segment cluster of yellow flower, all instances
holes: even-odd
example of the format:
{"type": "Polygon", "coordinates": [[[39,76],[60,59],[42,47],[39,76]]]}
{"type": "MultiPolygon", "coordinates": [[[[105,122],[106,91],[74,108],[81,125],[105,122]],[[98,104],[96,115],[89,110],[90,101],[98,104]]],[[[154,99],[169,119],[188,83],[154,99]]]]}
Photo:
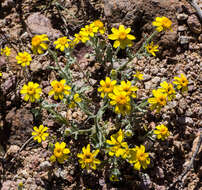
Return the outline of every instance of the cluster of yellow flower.
{"type": "MultiPolygon", "coordinates": [[[[38,83],[28,82],[28,84],[24,84],[21,90],[20,91],[21,94],[24,95],[24,100],[26,101],[30,101],[31,103],[35,102],[35,101],[40,99],[40,94],[42,93],[42,89],[40,88],[38,83]]],[[[60,81],[55,80],[51,82],[52,89],[49,92],[49,96],[55,95],[53,96],[55,100],[58,100],[58,98],[62,101],[65,95],[70,95],[70,93],[71,87],[68,85],[66,85],[66,81],[67,80],[63,79],[60,81]]],[[[81,102],[81,98],[80,98],[78,93],[75,93],[72,99],[72,100],[69,105],[70,108],[73,108],[77,105],[75,104],[81,102]]]]}
{"type": "Polygon", "coordinates": [[[139,148],[139,146],[137,146],[134,148],[129,148],[128,143],[123,141],[125,136],[124,132],[120,129],[116,134],[111,135],[110,140],[106,140],[106,143],[109,145],[108,150],[108,154],[111,156],[121,157],[126,160],[133,165],[136,170],[140,170],[141,168],[146,169],[147,167],[150,163],[149,153],[145,153],[145,148],[142,144],[139,148]]]}
{"type": "MultiPolygon", "coordinates": [[[[106,77],[105,81],[103,80],[100,81],[100,87],[98,88],[98,92],[101,92],[101,97],[104,98],[108,98],[111,100],[110,103],[113,106],[115,106],[115,112],[119,114],[125,115],[130,113],[131,109],[131,100],[132,98],[136,98],[136,91],[139,89],[135,86],[131,84],[133,83],[130,81],[124,82],[126,81],[121,81],[121,85],[117,85],[117,81],[116,80],[112,80],[108,77],[106,77]]],[[[142,74],[138,72],[133,76],[136,78],[140,80],[142,79],[142,74]]]]}
{"type": "MultiPolygon", "coordinates": [[[[148,101],[150,104],[151,111],[156,109],[157,113],[160,112],[161,108],[163,108],[167,103],[167,101],[170,101],[175,98],[176,91],[175,90],[172,84],[165,81],[160,84],[161,88],[158,88],[156,91],[155,88],[152,92],[154,97],[148,99],[148,101]]],[[[178,91],[179,90],[181,89],[182,91],[183,92],[187,90],[188,81],[185,75],[184,74],[180,74],[180,77],[174,77],[173,85],[174,84],[178,85],[177,86],[178,91]]]]}

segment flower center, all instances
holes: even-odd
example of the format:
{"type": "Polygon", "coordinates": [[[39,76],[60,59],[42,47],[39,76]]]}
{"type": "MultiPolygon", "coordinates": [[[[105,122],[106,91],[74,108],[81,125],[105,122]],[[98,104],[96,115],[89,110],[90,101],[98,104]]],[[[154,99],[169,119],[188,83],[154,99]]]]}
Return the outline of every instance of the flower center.
{"type": "Polygon", "coordinates": [[[27,92],[30,96],[31,95],[35,94],[35,89],[33,87],[29,87],[27,88],[27,92]]]}
{"type": "Polygon", "coordinates": [[[172,24],[172,22],[167,18],[163,18],[162,23],[163,27],[166,28],[170,28],[172,24]]]}
{"type": "Polygon", "coordinates": [[[139,158],[140,161],[144,161],[145,159],[145,154],[144,153],[140,153],[139,158]]]}
{"type": "Polygon", "coordinates": [[[23,55],[21,58],[22,62],[27,62],[28,61],[27,56],[23,55]]]}
{"type": "Polygon", "coordinates": [[[59,44],[65,46],[63,45],[67,44],[67,39],[65,38],[61,38],[63,39],[59,39],[59,44]]]}
{"type": "Polygon", "coordinates": [[[60,148],[58,148],[54,150],[54,155],[57,157],[61,157],[62,155],[62,149],[60,148]]]}
{"type": "Polygon", "coordinates": [[[32,45],[35,46],[39,46],[41,42],[41,40],[38,36],[34,36],[36,37],[33,37],[32,41],[32,45]]]}
{"type": "Polygon", "coordinates": [[[127,36],[128,35],[124,32],[120,32],[119,34],[119,38],[122,40],[125,40],[127,36]]]}
{"type": "Polygon", "coordinates": [[[53,90],[57,93],[61,93],[63,90],[64,86],[62,84],[58,83],[56,83],[53,88],[55,89],[53,90]]]}
{"type": "Polygon", "coordinates": [[[91,163],[92,161],[92,154],[85,154],[85,158],[84,158],[86,163],[91,163]]]}
{"type": "Polygon", "coordinates": [[[117,98],[117,103],[122,105],[126,104],[127,101],[125,96],[123,95],[119,95],[117,98]]]}

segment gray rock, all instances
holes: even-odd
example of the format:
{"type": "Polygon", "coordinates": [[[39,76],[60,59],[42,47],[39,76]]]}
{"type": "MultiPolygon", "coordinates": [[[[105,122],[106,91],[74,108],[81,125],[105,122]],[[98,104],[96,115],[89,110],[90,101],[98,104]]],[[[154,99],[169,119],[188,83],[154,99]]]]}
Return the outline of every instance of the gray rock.
{"type": "Polygon", "coordinates": [[[194,123],[192,118],[189,117],[185,117],[185,123],[189,125],[193,125],[193,123],[194,123]]]}
{"type": "Polygon", "coordinates": [[[177,30],[180,32],[187,31],[187,27],[184,25],[180,26],[179,25],[177,30]]]}
{"type": "Polygon", "coordinates": [[[159,167],[156,167],[156,174],[157,178],[163,179],[165,177],[163,169],[159,167]]]}
{"type": "Polygon", "coordinates": [[[40,164],[39,166],[41,170],[49,170],[51,167],[52,166],[50,162],[49,161],[45,161],[41,163],[40,164]]]}
{"type": "Polygon", "coordinates": [[[184,45],[189,43],[189,37],[187,36],[180,36],[178,40],[181,45],[184,45]]]}
{"type": "Polygon", "coordinates": [[[182,21],[187,20],[188,19],[188,15],[184,13],[180,13],[182,14],[177,14],[177,20],[182,21]]]}
{"type": "Polygon", "coordinates": [[[61,36],[62,36],[62,34],[59,30],[53,29],[51,22],[48,18],[38,12],[31,14],[30,15],[27,19],[26,22],[29,30],[27,31],[31,32],[32,35],[36,35],[47,34],[50,39],[55,39],[61,36]]]}
{"type": "Polygon", "coordinates": [[[194,15],[189,16],[188,21],[187,19],[187,23],[191,31],[197,34],[200,34],[202,30],[202,27],[200,22],[197,16],[193,14],[194,15]]]}

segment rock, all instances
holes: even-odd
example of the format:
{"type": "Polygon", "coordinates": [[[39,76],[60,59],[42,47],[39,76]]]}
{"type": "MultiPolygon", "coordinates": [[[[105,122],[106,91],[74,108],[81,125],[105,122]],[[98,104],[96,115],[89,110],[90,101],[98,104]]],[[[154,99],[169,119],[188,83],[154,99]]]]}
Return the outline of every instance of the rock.
{"type": "Polygon", "coordinates": [[[16,145],[11,145],[8,150],[7,149],[6,155],[13,156],[20,150],[20,147],[16,145]]]}
{"type": "Polygon", "coordinates": [[[42,67],[41,63],[37,61],[32,61],[34,62],[31,62],[30,66],[30,70],[34,72],[37,72],[41,70],[42,68],[42,67]]]}
{"type": "Polygon", "coordinates": [[[3,157],[5,153],[5,151],[2,145],[0,143],[0,157],[3,157]]]}
{"type": "Polygon", "coordinates": [[[177,20],[182,21],[187,20],[188,19],[188,15],[184,13],[180,13],[182,14],[177,14],[177,20]]]}
{"type": "Polygon", "coordinates": [[[156,167],[156,174],[157,178],[163,179],[165,177],[163,169],[159,167],[156,167]]]}
{"type": "Polygon", "coordinates": [[[200,34],[198,38],[198,39],[201,44],[202,40],[202,34],[200,34]]]}
{"type": "Polygon", "coordinates": [[[175,31],[171,32],[173,31],[169,31],[164,34],[159,42],[159,45],[164,47],[166,49],[172,50],[168,48],[171,47],[176,47],[177,45],[177,32],[175,31]]]}
{"type": "Polygon", "coordinates": [[[14,76],[12,76],[8,78],[7,79],[2,85],[3,93],[5,96],[8,92],[9,94],[9,92],[12,88],[13,87],[15,86],[16,82],[16,77],[14,76]]]}
{"type": "Polygon", "coordinates": [[[17,185],[15,181],[8,180],[2,183],[2,185],[1,190],[16,190],[17,185]]]}
{"type": "Polygon", "coordinates": [[[184,25],[180,25],[182,26],[178,26],[178,31],[180,32],[187,31],[187,27],[184,25]]]}
{"type": "Polygon", "coordinates": [[[200,22],[197,16],[193,14],[194,15],[189,16],[188,21],[187,19],[187,23],[191,31],[197,34],[200,34],[202,30],[202,27],[200,22]]]}
{"type": "Polygon", "coordinates": [[[46,171],[50,169],[52,165],[51,164],[49,161],[45,161],[41,163],[40,162],[40,166],[39,164],[40,169],[44,171],[45,170],[46,171]]]}
{"type": "Polygon", "coordinates": [[[7,63],[6,58],[5,56],[0,56],[0,67],[6,64],[7,63]]]}
{"type": "Polygon", "coordinates": [[[11,124],[9,142],[10,144],[14,144],[20,146],[29,138],[32,131],[33,125],[33,116],[26,108],[22,108],[17,110],[14,108],[13,109],[9,111],[9,112],[6,116],[6,121],[11,124]]]}
{"type": "Polygon", "coordinates": [[[189,37],[187,36],[180,36],[178,40],[181,45],[184,45],[189,43],[189,37]]]}
{"type": "Polygon", "coordinates": [[[53,40],[54,39],[58,38],[58,37],[62,36],[62,34],[59,30],[53,29],[51,22],[49,19],[40,13],[39,12],[35,12],[37,13],[30,14],[26,21],[28,28],[31,34],[34,35],[47,34],[49,38],[53,40]]]}
{"type": "Polygon", "coordinates": [[[185,117],[185,123],[189,125],[193,125],[193,123],[194,123],[192,118],[189,117],[185,117]]]}

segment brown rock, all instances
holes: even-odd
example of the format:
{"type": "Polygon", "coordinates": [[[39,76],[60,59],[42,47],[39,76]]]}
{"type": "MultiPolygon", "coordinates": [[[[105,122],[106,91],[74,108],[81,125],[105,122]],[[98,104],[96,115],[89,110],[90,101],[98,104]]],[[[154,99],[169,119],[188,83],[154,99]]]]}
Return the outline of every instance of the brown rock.
{"type": "Polygon", "coordinates": [[[11,133],[9,139],[10,144],[15,144],[19,146],[20,146],[25,143],[25,141],[29,138],[32,131],[33,125],[33,115],[25,108],[19,109],[17,110],[16,111],[14,107],[7,115],[6,117],[6,121],[11,124],[11,133]]]}
{"type": "Polygon", "coordinates": [[[192,15],[188,18],[187,23],[191,31],[197,34],[200,34],[202,30],[202,27],[200,22],[197,16],[196,15],[192,15]]]}
{"type": "Polygon", "coordinates": [[[38,12],[32,14],[28,17],[26,22],[30,33],[33,35],[47,34],[49,38],[54,39],[55,39],[62,35],[63,34],[59,31],[55,29],[53,29],[51,22],[48,18],[38,12]]]}

